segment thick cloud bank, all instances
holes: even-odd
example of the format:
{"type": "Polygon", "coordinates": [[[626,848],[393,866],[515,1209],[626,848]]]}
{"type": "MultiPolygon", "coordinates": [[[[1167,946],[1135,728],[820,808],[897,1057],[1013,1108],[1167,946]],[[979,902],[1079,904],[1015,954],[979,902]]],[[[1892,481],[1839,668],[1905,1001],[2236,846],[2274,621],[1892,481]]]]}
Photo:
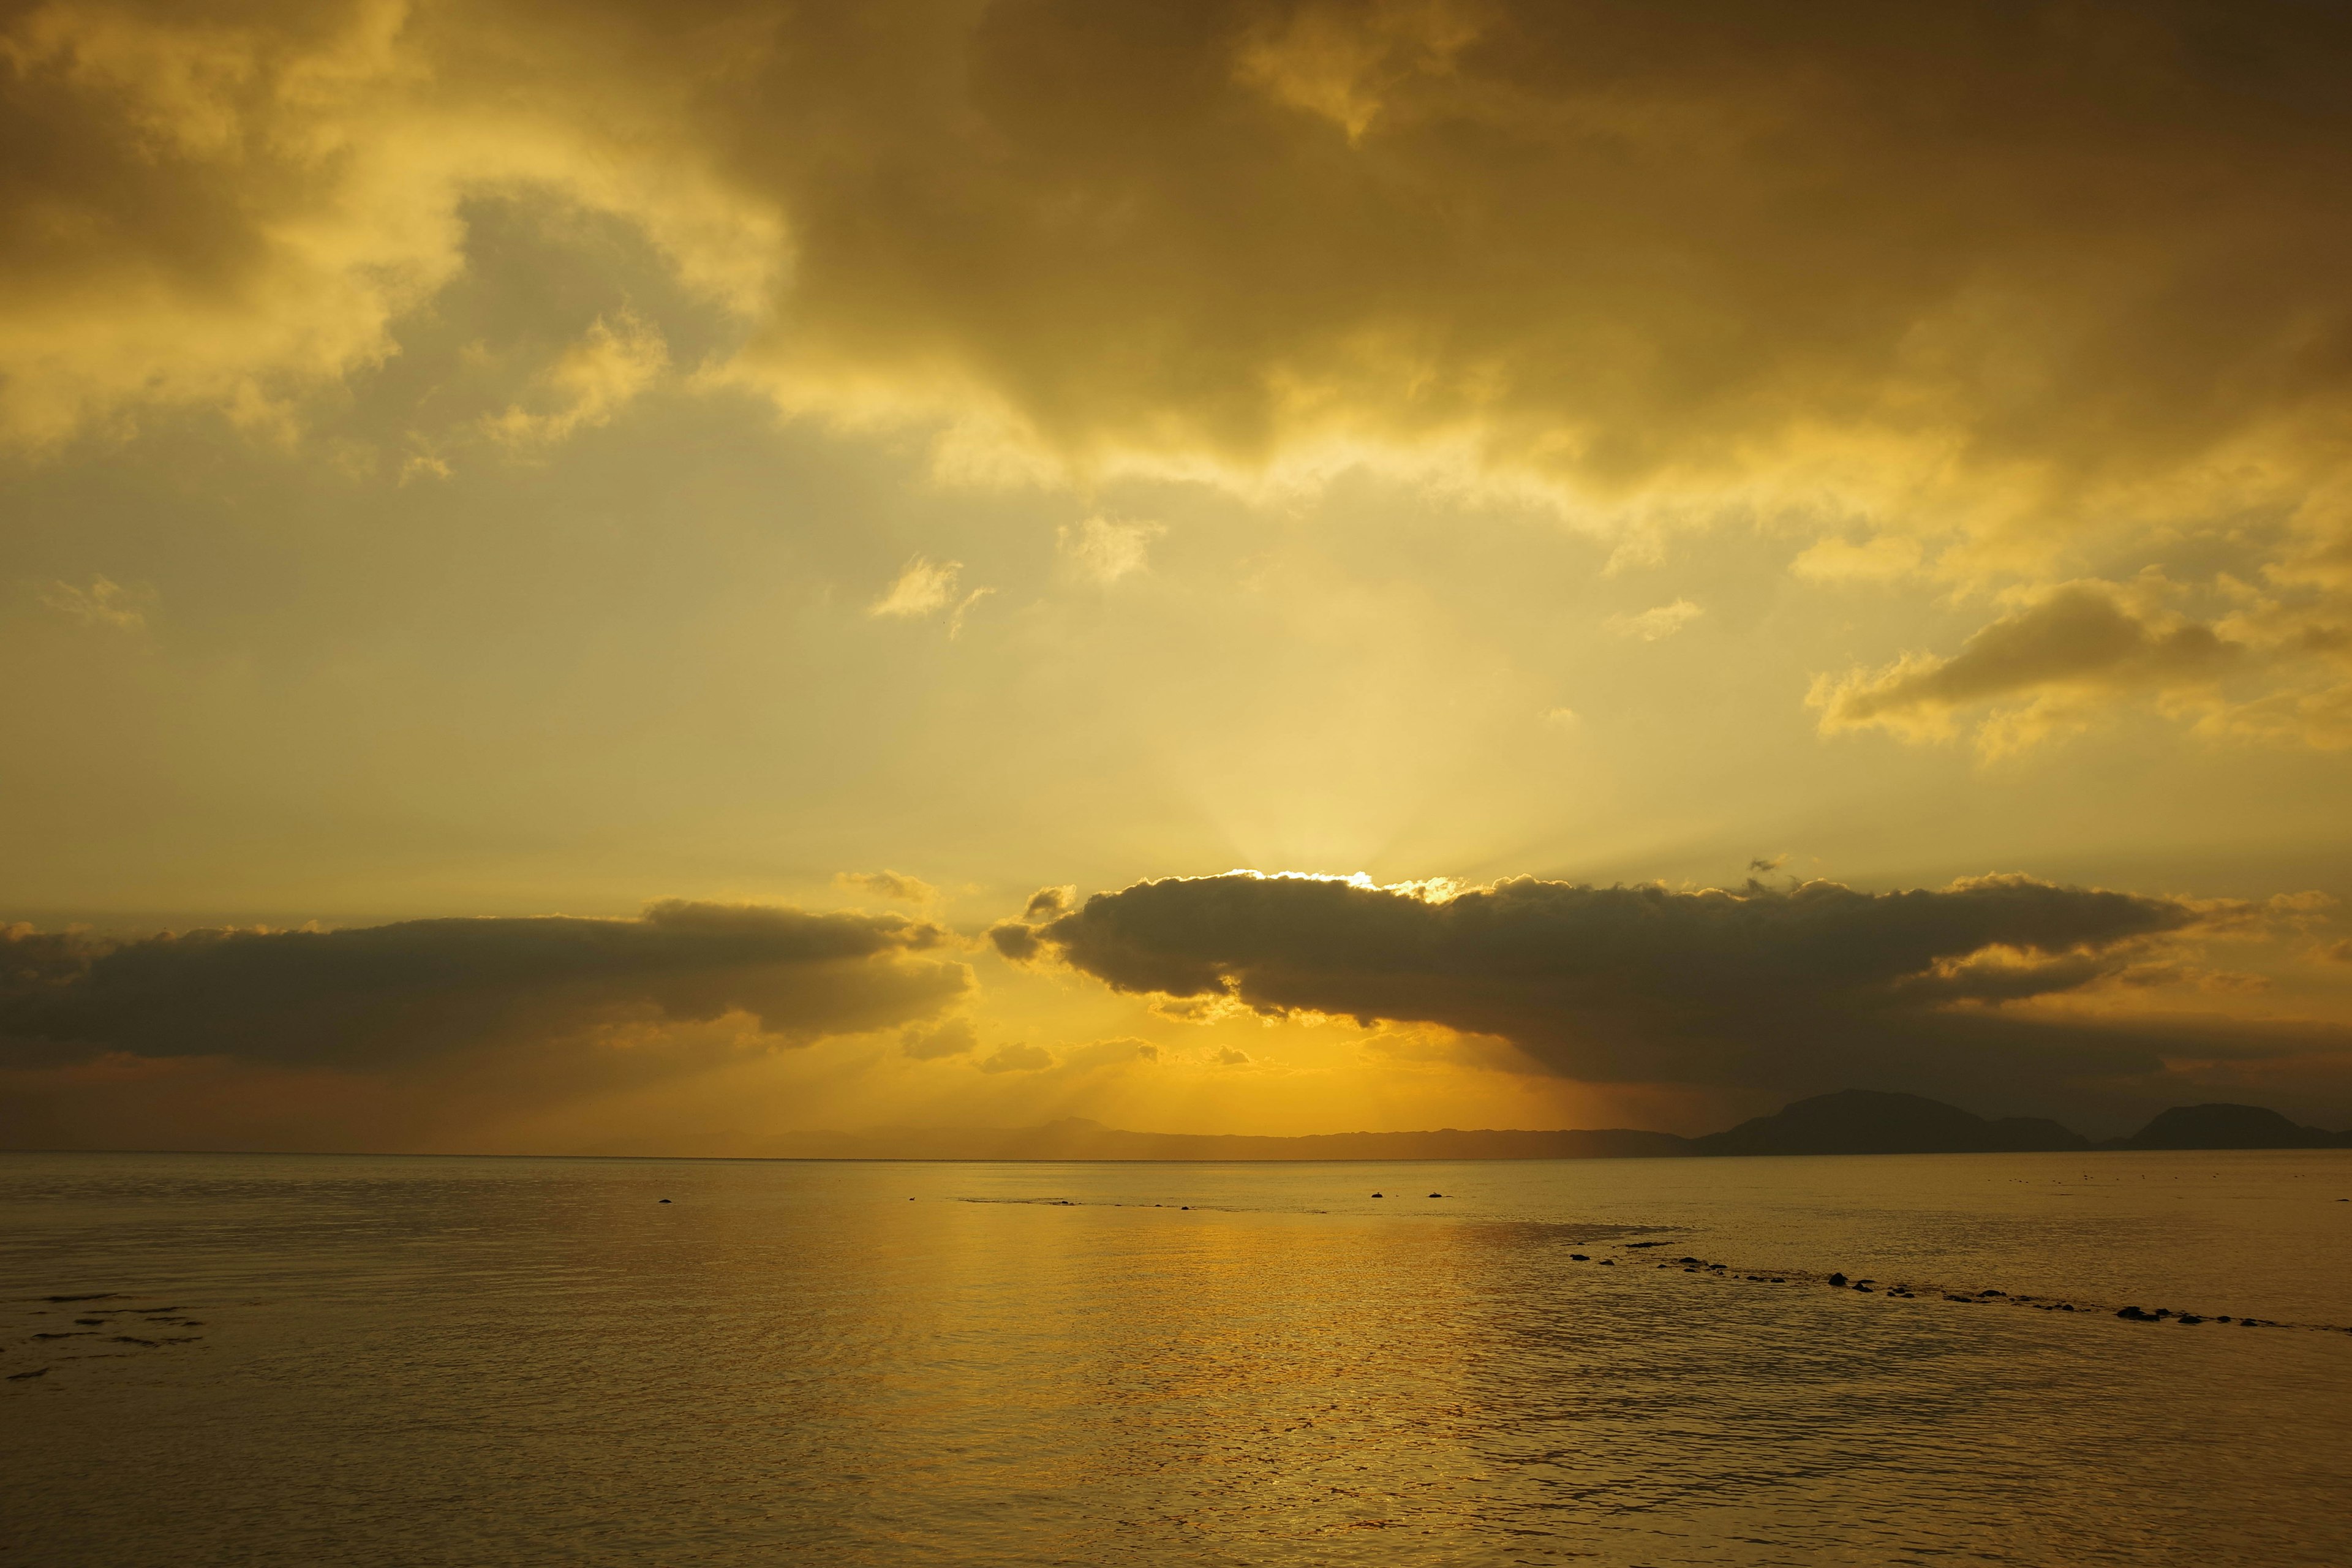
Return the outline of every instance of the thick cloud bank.
{"type": "Polygon", "coordinates": [[[2144,969],[2167,940],[2246,916],[2247,910],[1999,876],[1968,879],[1941,889],[1869,894],[1832,883],[1693,891],[1513,879],[1443,900],[1338,879],[1237,875],[1146,882],[1100,896],[1034,931],[1035,946],[1122,991],[1188,997],[1229,994],[1252,1006],[1427,1023],[1507,1038],[1549,1070],[1582,1079],[1727,1085],[1808,1092],[1827,1085],[1904,1083],[2039,1105],[2061,1081],[2142,1076],[2159,1068],[2158,1046],[2147,1034],[2003,1013],[2001,1005],[2082,990],[2144,969]]]}
{"type": "Polygon", "coordinates": [[[0,932],[0,1052],[22,1064],[119,1051],[148,1058],[216,1056],[277,1064],[360,1069],[393,1067],[502,1042],[538,1042],[602,1022],[709,1021],[737,1011],[755,1016],[761,1032],[787,1044],[900,1025],[932,1015],[967,992],[971,974],[961,963],[916,956],[946,940],[940,927],[901,917],[674,901],[651,904],[638,919],[444,919],[339,931],[201,931],[114,942],[19,928],[0,932]]]}
{"type": "MultiPolygon", "coordinates": [[[[1104,5],[1061,0],[907,0],[881,6],[779,6],[761,0],[488,0],[460,7],[370,0],[48,0],[0,12],[0,441],[46,449],[159,405],[214,408],[258,431],[299,428],[305,401],[400,352],[400,329],[466,271],[469,205],[520,201],[600,215],[639,232],[680,283],[741,329],[698,384],[742,387],[796,416],[941,431],[940,471],[985,479],[1142,472],[1307,480],[1358,462],[1543,496],[1600,527],[1776,520],[1824,533],[1805,560],[1821,574],[2056,581],[2166,563],[2194,605],[2121,625],[2080,595],[1823,692],[1826,722],[1923,736],[1982,710],[1997,746],[2030,740],[2091,709],[2149,699],[2231,736],[2336,747],[2352,743],[2343,429],[2352,407],[2352,221],[2340,195],[2352,174],[2352,12],[2312,3],[2122,3],[1627,6],[1573,0],[1233,0],[1104,5]]],[[[557,411],[501,421],[500,439],[529,447],[604,422],[671,368],[656,322],[601,321],[546,373],[557,411]]],[[[946,601],[943,580],[901,585],[877,610],[946,601]]]]}

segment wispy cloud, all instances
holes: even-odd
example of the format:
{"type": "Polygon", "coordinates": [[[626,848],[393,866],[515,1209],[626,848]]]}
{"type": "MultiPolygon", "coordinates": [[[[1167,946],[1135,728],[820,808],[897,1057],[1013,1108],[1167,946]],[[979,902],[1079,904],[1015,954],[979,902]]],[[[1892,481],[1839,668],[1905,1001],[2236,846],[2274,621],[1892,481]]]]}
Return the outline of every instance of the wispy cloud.
{"type": "Polygon", "coordinates": [[[1105,585],[1149,570],[1150,543],[1166,533],[1165,525],[1149,521],[1123,521],[1098,515],[1087,517],[1074,527],[1065,525],[1057,530],[1057,546],[1069,572],[1081,579],[1105,585]]]}
{"type": "Polygon", "coordinates": [[[126,588],[103,575],[96,575],[86,589],[62,582],[53,582],[42,590],[42,602],[48,607],[90,626],[102,626],[128,631],[141,629],[146,625],[146,612],[158,598],[152,588],[126,588]]]}
{"type": "MultiPolygon", "coordinates": [[[[552,445],[584,428],[603,426],[642,393],[668,365],[667,345],[655,328],[625,311],[616,314],[614,325],[599,316],[583,338],[565,353],[541,378],[552,407],[534,413],[517,404],[483,421],[485,431],[504,445],[517,449],[552,445]]],[[[445,466],[437,477],[447,477],[445,466]]]]}
{"type": "Polygon", "coordinates": [[[934,563],[919,554],[911,559],[883,595],[867,607],[868,616],[917,620],[946,610],[950,637],[959,635],[965,615],[981,599],[995,591],[987,585],[959,594],[961,562],[934,563]]]}
{"type": "Polygon", "coordinates": [[[1637,613],[1613,616],[1604,622],[1605,628],[1616,635],[1654,642],[1675,635],[1705,613],[1702,607],[1686,598],[1678,598],[1671,603],[1637,613]]]}

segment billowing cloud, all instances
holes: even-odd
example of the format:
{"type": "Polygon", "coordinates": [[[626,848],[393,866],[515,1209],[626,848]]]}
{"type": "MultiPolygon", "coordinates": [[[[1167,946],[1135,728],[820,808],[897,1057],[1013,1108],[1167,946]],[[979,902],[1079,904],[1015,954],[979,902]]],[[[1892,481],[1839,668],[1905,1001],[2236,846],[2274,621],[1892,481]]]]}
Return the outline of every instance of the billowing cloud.
{"type": "Polygon", "coordinates": [[[1032,921],[1054,919],[1069,911],[1076,904],[1076,888],[1072,883],[1037,889],[1029,899],[1024,908],[1022,919],[1032,921]]]}
{"type": "MultiPolygon", "coordinates": [[[[1729,1085],[1792,1091],[1892,1080],[1948,1091],[1997,1086],[1996,1093],[2046,1100],[2064,1086],[2157,1072],[2162,1054],[2149,1033],[2013,1009],[2013,1005],[2123,983],[2184,937],[2259,921],[2260,909],[2062,886],[2013,875],[1981,877],[1937,889],[1868,894],[1830,882],[1693,891],[1513,879],[1442,898],[1336,879],[1235,875],[1146,882],[1095,898],[1035,932],[1041,946],[1119,991],[1179,998],[1227,997],[1265,1012],[1307,1012],[1444,1027],[1507,1039],[1545,1069],[1583,1080],[1729,1085]]],[[[2141,971],[2146,984],[2184,977],[2141,971]]]]}
{"type": "MultiPolygon", "coordinates": [[[[318,5],[50,2],[16,7],[0,32],[0,136],[12,149],[0,189],[0,436],[42,447],[142,406],[210,406],[264,431],[298,424],[298,400],[394,353],[394,322],[426,303],[464,268],[465,203],[524,196],[623,217],[650,237],[689,287],[731,309],[752,311],[784,259],[782,220],[769,198],[725,185],[707,158],[682,156],[671,93],[722,45],[667,30],[664,58],[626,90],[629,22],[572,35],[523,5],[461,12],[376,0],[332,0],[318,5]]],[[[560,406],[528,427],[542,437],[610,410],[653,353],[647,339],[616,331],[577,351],[553,372],[560,406]]]]}
{"type": "Polygon", "coordinates": [[[2063,584],[1981,628],[1950,657],[1914,652],[1883,668],[1816,679],[1809,699],[1824,733],[1875,727],[1915,741],[1948,738],[1967,716],[1979,715],[1976,743],[1990,755],[2013,751],[2097,716],[2119,700],[2142,697],[2171,711],[2195,716],[2208,732],[2250,734],[2335,749],[2352,744],[2352,605],[2339,621],[2329,609],[2297,611],[2246,590],[2237,609],[2209,623],[2165,604],[2172,585],[2154,579],[2127,584],[2087,581],[2063,584]],[[2251,700],[2232,700],[2224,687],[2229,678],[2254,672],[2284,688],[2251,700]]]}
{"type": "Polygon", "coordinates": [[[1034,962],[1045,950],[1034,927],[1063,916],[1076,905],[1076,889],[1074,884],[1041,888],[1029,898],[1020,916],[996,922],[989,927],[985,935],[1003,958],[1018,965],[1034,962]]]}
{"type": "Polygon", "coordinates": [[[997,426],[1062,461],[1321,462],[1382,444],[1549,477],[1595,501],[1732,483],[1748,500],[1913,500],[1968,530],[2085,521],[2092,498],[2194,510],[2222,492],[2294,502],[2335,466],[2319,438],[2347,406],[2340,277],[2352,235],[2334,199],[2352,154],[2338,84],[2348,25],[2330,7],[2156,5],[1892,11],[1847,0],[1762,30],[1732,5],[1639,9],[1492,0],[1243,0],[1112,14],[1046,0],[909,6],[890,27],[718,0],[686,26],[640,0],[568,5],[47,4],[20,12],[4,44],[11,165],[10,406],[20,428],[55,433],[126,399],[168,396],[266,405],[272,376],[330,375],[387,353],[384,325],[449,279],[468,196],[532,187],[639,223],[686,276],[760,325],[730,372],[790,405],[847,419],[913,412],[997,426]]]}
{"type": "MultiPolygon", "coordinates": [[[[1833,0],[1764,28],[1736,4],[1627,8],[1587,0],[1231,0],[1108,11],[1057,0],[923,1],[868,26],[835,9],[708,0],[687,23],[645,0],[414,6],[390,0],[45,0],[0,26],[0,433],[38,448],[160,406],[213,408],[258,432],[294,431],[309,399],[398,353],[399,331],[461,276],[474,205],[527,202],[625,225],[732,328],[693,378],[839,427],[914,432],[943,477],[1089,486],[1117,474],[1175,475],[1272,494],[1359,467],[1540,500],[1582,526],[1624,532],[1762,523],[1810,536],[1795,569],[1816,580],[2052,584],[2173,552],[2220,584],[2200,544],[2228,540],[2242,580],[2344,616],[2352,531],[2340,437],[2352,407],[2352,221],[2337,196],[2352,170],[2352,19],[2329,5],[1967,3],[1929,11],[1833,0]]],[[[666,363],[659,325],[608,312],[483,430],[524,451],[614,417],[666,363]]],[[[2000,650],[2034,628],[2000,625],[1983,647],[1849,678],[1830,718],[1927,733],[1958,705],[2021,692],[2000,650]]],[[[2352,684],[2264,664],[2209,731],[2299,743],[2352,744],[2352,684]]],[[[2143,623],[2149,647],[2081,646],[2022,729],[2169,683],[2196,661],[2171,625],[2143,623]]],[[[1151,525],[1094,516],[1064,535],[1069,569],[1105,583],[1143,570],[1151,525]]],[[[885,616],[959,617],[982,592],[919,558],[874,605],[885,616]]],[[[1689,618],[1684,599],[1628,618],[1629,635],[1664,637],[1689,618]]],[[[401,472],[430,478],[448,464],[421,450],[401,472]]]]}
{"type": "Polygon", "coordinates": [[[147,1058],[210,1056],[341,1069],[381,1068],[576,1034],[600,1025],[708,1021],[740,1013],[775,1043],[801,1047],[824,1037],[892,1027],[933,1015],[967,994],[971,979],[962,963],[922,955],[947,942],[942,929],[902,917],[814,913],[781,907],[665,901],[632,920],[544,918],[418,921],[336,931],[201,931],[116,942],[12,927],[0,941],[0,1050],[24,1062],[115,1051],[147,1058]]]}

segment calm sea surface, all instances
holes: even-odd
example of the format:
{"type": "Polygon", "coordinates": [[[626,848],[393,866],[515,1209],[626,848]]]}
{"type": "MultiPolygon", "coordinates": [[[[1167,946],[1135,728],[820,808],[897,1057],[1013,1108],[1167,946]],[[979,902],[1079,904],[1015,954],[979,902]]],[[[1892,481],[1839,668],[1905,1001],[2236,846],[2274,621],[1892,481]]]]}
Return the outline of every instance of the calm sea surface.
{"type": "Polygon", "coordinates": [[[187,1155],[0,1155],[0,1556],[28,1564],[1773,1563],[2347,1564],[2352,1551],[2352,1152],[1379,1164],[1017,1165],[187,1155]],[[2197,1325],[2117,1321],[2123,1305],[2203,1315],[2197,1325]],[[1832,1269],[1877,1282],[1869,1293],[1824,1283],[1832,1269]]]}

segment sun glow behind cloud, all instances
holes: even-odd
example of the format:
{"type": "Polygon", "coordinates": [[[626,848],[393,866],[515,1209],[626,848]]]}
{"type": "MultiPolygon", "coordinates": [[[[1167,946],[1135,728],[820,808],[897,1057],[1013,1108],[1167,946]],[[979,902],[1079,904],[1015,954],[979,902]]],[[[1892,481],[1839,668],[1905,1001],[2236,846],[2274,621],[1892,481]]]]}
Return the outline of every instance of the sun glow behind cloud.
{"type": "MultiPolygon", "coordinates": [[[[2058,884],[2268,897],[2352,884],[2341,806],[2352,738],[2352,490],[2346,480],[2347,37],[2325,8],[1821,6],[1760,29],[1738,8],[1257,0],[1165,11],[918,4],[881,22],[821,7],[140,4],[47,0],[5,24],[0,94],[16,157],[0,191],[0,437],[9,447],[0,574],[0,690],[7,917],[154,931],[567,910],[625,921],[646,898],[919,912],[972,961],[971,999],[770,1060],[743,1018],[646,1013],[611,1035],[782,1106],[1258,1125],[1346,1111],[1392,1125],[1667,1105],[1675,1091],[1549,1079],[1475,1029],[1143,1003],[982,944],[1008,921],[1032,934],[1083,900],[1010,915],[1040,882],[1098,892],[1229,866],[1362,868],[1343,877],[1256,872],[1442,908],[1515,877],[1703,890],[1790,846],[1789,876],[1889,891],[2022,865],[2058,884]]],[[[2199,927],[2202,944],[1985,1008],[2303,1026],[2333,1061],[2352,971],[2199,927]]],[[[2025,984],[2039,971],[1988,948],[1944,982],[2025,984]]],[[[672,1097],[680,1127],[729,1108],[678,1079],[611,1091],[672,1097]]]]}

